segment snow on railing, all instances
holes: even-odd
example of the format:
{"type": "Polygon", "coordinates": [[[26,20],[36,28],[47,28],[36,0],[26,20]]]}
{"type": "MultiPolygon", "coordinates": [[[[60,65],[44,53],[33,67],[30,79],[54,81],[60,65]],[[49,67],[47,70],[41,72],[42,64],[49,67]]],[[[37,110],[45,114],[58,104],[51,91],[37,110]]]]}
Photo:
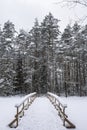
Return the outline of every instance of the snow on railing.
{"type": "Polygon", "coordinates": [[[27,110],[32,103],[36,97],[37,93],[35,92],[30,94],[29,94],[24,97],[21,101],[22,102],[17,103],[15,106],[17,110],[15,117],[15,118],[9,125],[10,128],[16,128],[18,125],[20,118],[22,118],[24,115],[24,110],[27,110]]]}
{"type": "Polygon", "coordinates": [[[58,111],[58,114],[63,121],[63,125],[67,128],[75,128],[76,127],[68,118],[68,117],[65,112],[65,108],[67,108],[67,105],[62,103],[61,102],[63,101],[60,102],[61,99],[59,99],[61,98],[56,95],[52,93],[48,92],[47,95],[48,98],[54,106],[57,111],[58,111]]]}
{"type": "Polygon", "coordinates": [[[50,92],[48,92],[48,94],[54,97],[60,102],[62,103],[60,104],[67,106],[67,104],[65,104],[63,100],[62,100],[60,96],[57,96],[57,95],[50,92]]]}
{"type": "Polygon", "coordinates": [[[23,103],[23,102],[27,101],[25,100],[29,98],[30,100],[30,97],[34,96],[35,94],[36,96],[36,92],[33,93],[31,93],[27,95],[24,97],[23,98],[21,101],[16,104],[15,103],[15,107],[18,107],[22,105],[23,103]]]}

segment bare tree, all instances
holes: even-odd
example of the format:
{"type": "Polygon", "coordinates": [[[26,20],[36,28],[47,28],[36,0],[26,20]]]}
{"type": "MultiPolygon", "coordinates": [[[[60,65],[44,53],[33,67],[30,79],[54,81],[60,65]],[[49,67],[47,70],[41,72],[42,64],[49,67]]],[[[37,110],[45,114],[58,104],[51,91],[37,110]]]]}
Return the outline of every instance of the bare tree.
{"type": "Polygon", "coordinates": [[[59,2],[57,3],[59,3],[70,6],[74,6],[72,7],[79,5],[81,5],[87,7],[87,0],[63,0],[59,2]]]}

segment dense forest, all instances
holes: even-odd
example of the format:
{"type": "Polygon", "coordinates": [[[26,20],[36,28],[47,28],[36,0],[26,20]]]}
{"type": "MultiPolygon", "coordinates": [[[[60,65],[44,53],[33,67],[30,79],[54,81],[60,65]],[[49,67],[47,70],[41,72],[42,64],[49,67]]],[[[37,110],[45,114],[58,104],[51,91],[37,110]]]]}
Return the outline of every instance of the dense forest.
{"type": "Polygon", "coordinates": [[[3,28],[1,25],[0,30],[0,95],[3,96],[13,95],[20,94],[25,94],[30,93],[35,91],[40,94],[44,94],[48,91],[55,93],[59,95],[65,95],[66,97],[69,95],[77,95],[82,96],[87,95],[87,25],[83,26],[79,25],[76,21],[72,26],[68,24],[62,33],[60,32],[59,21],[61,21],[57,19],[50,13],[46,15],[41,23],[38,22],[38,19],[35,19],[34,25],[30,31],[28,32],[22,29],[18,32],[16,31],[15,26],[12,22],[9,21],[5,22],[3,28]]]}

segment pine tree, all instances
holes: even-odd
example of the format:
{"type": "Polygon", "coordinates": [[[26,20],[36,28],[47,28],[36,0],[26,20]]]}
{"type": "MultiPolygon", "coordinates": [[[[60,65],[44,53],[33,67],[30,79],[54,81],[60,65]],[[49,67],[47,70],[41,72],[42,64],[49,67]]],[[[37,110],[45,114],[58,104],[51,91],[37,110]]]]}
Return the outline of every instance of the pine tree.
{"type": "Polygon", "coordinates": [[[45,87],[46,87],[46,90],[56,91],[55,90],[56,83],[55,80],[56,64],[56,56],[55,52],[56,48],[56,45],[58,41],[57,42],[58,38],[59,32],[58,20],[55,18],[53,16],[50,12],[47,16],[46,15],[42,23],[41,24],[41,37],[43,50],[45,55],[44,56],[45,62],[44,62],[46,70],[45,73],[47,70],[46,79],[47,83],[45,87]]]}
{"type": "Polygon", "coordinates": [[[40,90],[41,85],[40,82],[40,71],[41,63],[40,65],[41,54],[40,56],[41,42],[40,35],[41,33],[39,24],[37,19],[35,19],[35,21],[34,26],[30,32],[31,36],[31,41],[33,44],[33,54],[32,52],[33,65],[32,80],[32,87],[33,91],[36,91],[37,93],[41,93],[40,90]]]}
{"type": "Polygon", "coordinates": [[[68,91],[69,93],[71,79],[70,74],[71,76],[70,71],[70,65],[72,58],[72,53],[71,49],[73,45],[73,44],[72,40],[73,42],[72,37],[72,29],[70,25],[68,25],[64,30],[64,31],[61,37],[61,42],[63,46],[63,50],[62,48],[63,54],[63,62],[62,63],[64,67],[63,68],[63,78],[64,82],[63,80],[64,84],[64,91],[67,98],[68,91]]]}
{"type": "Polygon", "coordinates": [[[13,72],[13,51],[14,51],[13,47],[15,35],[14,36],[15,32],[15,28],[13,23],[9,21],[8,20],[5,24],[4,22],[4,26],[2,30],[1,43],[1,56],[2,54],[1,59],[1,65],[3,66],[2,69],[3,73],[2,76],[4,80],[3,87],[3,94],[8,94],[6,95],[12,94],[12,86],[13,72]]]}
{"type": "Polygon", "coordinates": [[[15,72],[16,70],[15,76],[13,82],[14,87],[14,91],[16,94],[20,93],[18,94],[23,93],[24,93],[24,76],[23,69],[22,58],[20,54],[20,52],[18,52],[17,61],[16,68],[15,72]]]}

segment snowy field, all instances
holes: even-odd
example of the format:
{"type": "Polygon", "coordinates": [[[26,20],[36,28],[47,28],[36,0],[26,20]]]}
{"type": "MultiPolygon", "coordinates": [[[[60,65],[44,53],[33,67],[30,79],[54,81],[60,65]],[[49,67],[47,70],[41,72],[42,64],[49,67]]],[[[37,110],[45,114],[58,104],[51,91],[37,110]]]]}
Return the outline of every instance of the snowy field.
{"type": "MultiPolygon", "coordinates": [[[[9,128],[8,125],[14,118],[14,116],[16,112],[16,108],[14,107],[17,102],[21,101],[21,97],[16,96],[14,97],[0,97],[0,130],[34,130],[66,130],[66,128],[61,125],[63,124],[61,120],[58,116],[57,112],[46,97],[44,97],[36,98],[35,100],[28,110],[25,111],[25,115],[21,120],[19,123],[19,125],[16,129],[14,128],[9,128]]],[[[67,104],[68,108],[66,108],[66,112],[70,121],[71,121],[76,125],[76,129],[74,130],[87,130],[87,97],[70,97],[66,98],[64,97],[59,98],[65,103],[63,104],[67,104]]]]}
{"type": "Polygon", "coordinates": [[[87,130],[87,97],[72,97],[64,98],[62,97],[63,102],[65,102],[67,104],[68,108],[66,109],[66,113],[67,113],[69,118],[76,126],[76,130],[87,130]]]}

